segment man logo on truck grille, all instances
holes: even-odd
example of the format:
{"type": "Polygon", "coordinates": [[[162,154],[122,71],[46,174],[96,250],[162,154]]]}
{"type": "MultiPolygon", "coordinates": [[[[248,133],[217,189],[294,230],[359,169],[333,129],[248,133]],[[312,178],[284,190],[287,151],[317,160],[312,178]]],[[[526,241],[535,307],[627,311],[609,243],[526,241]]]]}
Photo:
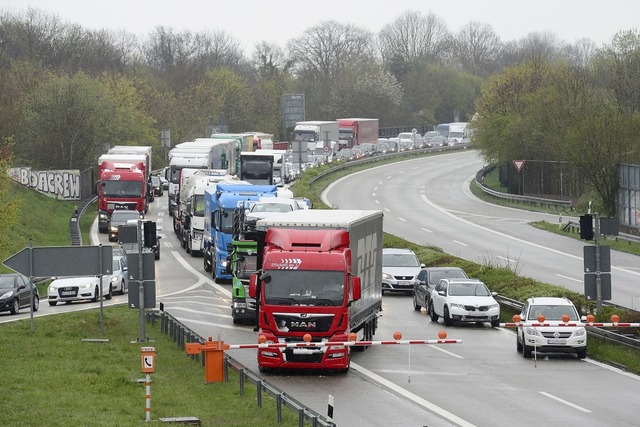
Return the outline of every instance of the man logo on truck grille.
{"type": "Polygon", "coordinates": [[[274,262],[272,266],[276,269],[291,269],[289,270],[297,269],[300,267],[301,263],[301,259],[291,259],[285,258],[287,259],[283,259],[279,262],[274,262]]]}

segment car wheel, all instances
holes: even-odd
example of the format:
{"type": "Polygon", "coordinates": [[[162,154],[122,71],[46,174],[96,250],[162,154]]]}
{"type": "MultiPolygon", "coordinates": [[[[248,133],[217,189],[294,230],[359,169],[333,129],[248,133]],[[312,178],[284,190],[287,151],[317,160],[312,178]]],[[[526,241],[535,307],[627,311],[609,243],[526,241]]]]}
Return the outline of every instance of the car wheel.
{"type": "Polygon", "coordinates": [[[516,349],[518,353],[521,353],[523,351],[523,347],[519,339],[518,340],[518,336],[516,336],[516,349]]]}
{"type": "Polygon", "coordinates": [[[523,357],[529,359],[527,358],[531,358],[532,353],[533,349],[532,347],[528,346],[525,344],[523,344],[523,357]]]}
{"type": "Polygon", "coordinates": [[[111,300],[113,296],[113,290],[111,285],[110,283],[109,288],[107,295],[105,295],[105,299],[107,300],[111,300]]]}
{"type": "Polygon", "coordinates": [[[97,285],[94,290],[94,297],[90,300],[93,302],[98,302],[100,298],[100,295],[99,290],[97,285]]]}
{"type": "Polygon", "coordinates": [[[453,321],[451,317],[450,318],[449,310],[447,306],[445,306],[443,312],[443,318],[445,326],[451,326],[453,325],[453,321]]]}
{"type": "Polygon", "coordinates": [[[583,359],[586,358],[587,354],[587,349],[586,347],[577,350],[577,355],[579,359],[583,359]]]}
{"type": "Polygon", "coordinates": [[[428,311],[432,322],[437,322],[439,317],[436,313],[435,314],[434,308],[432,303],[430,303],[428,307],[429,307],[428,311]]]}
{"type": "Polygon", "coordinates": [[[124,295],[125,293],[125,281],[123,280],[121,284],[121,286],[120,295],[124,295]]]}
{"type": "Polygon", "coordinates": [[[418,304],[416,295],[414,293],[413,302],[413,307],[415,311],[420,311],[422,307],[420,304],[418,304]]]}
{"type": "Polygon", "coordinates": [[[32,309],[34,312],[38,311],[39,307],[39,297],[36,295],[34,295],[32,307],[32,309]]]}
{"type": "Polygon", "coordinates": [[[57,301],[49,301],[49,305],[51,306],[55,306],[57,305],[57,301]]]}
{"type": "Polygon", "coordinates": [[[10,313],[16,315],[14,314],[18,314],[20,311],[20,306],[19,299],[14,299],[10,308],[10,313]]]}

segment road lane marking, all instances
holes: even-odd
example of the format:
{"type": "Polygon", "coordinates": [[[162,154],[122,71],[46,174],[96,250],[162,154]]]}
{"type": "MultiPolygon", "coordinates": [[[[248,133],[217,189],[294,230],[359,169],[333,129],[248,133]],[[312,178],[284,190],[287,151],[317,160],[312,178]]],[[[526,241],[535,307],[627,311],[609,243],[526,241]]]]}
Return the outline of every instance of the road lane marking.
{"type": "Polygon", "coordinates": [[[403,222],[407,222],[405,221],[407,220],[402,217],[398,217],[399,220],[403,222]]]}
{"type": "Polygon", "coordinates": [[[462,427],[475,427],[475,425],[471,423],[424,399],[416,395],[367,369],[355,363],[351,362],[350,369],[355,371],[361,375],[366,377],[402,396],[425,409],[446,419],[462,427]]]}
{"type": "Polygon", "coordinates": [[[592,411],[562,399],[558,397],[545,392],[540,391],[539,393],[557,401],[573,408],[581,411],[587,413],[591,413],[592,411]]]}
{"type": "Polygon", "coordinates": [[[556,274],[556,276],[569,280],[570,280],[582,283],[583,281],[583,279],[577,279],[570,277],[558,274],[556,274]]]}
{"type": "Polygon", "coordinates": [[[442,348],[438,346],[429,346],[429,348],[437,350],[456,358],[460,359],[464,359],[464,357],[451,352],[442,348]]]}
{"type": "Polygon", "coordinates": [[[517,263],[517,261],[501,256],[496,256],[496,258],[504,260],[510,263],[517,263]]]}
{"type": "Polygon", "coordinates": [[[432,231],[428,229],[423,228],[419,228],[422,230],[429,233],[432,233],[432,231]]]}
{"type": "Polygon", "coordinates": [[[453,240],[453,242],[463,246],[467,247],[468,245],[462,242],[455,240],[453,240]]]}

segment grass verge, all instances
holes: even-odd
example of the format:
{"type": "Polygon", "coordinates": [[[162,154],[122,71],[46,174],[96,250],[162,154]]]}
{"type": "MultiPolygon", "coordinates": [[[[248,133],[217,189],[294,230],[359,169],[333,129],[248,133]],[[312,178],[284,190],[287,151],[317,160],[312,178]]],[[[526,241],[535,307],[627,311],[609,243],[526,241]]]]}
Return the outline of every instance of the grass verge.
{"type": "Polygon", "coordinates": [[[204,426],[298,426],[298,415],[286,409],[282,411],[283,423],[277,423],[276,401],[263,393],[262,408],[257,406],[256,386],[245,380],[245,394],[240,396],[239,377],[235,371],[229,369],[229,382],[204,384],[204,370],[200,362],[192,360],[166,335],[161,334],[159,323],[145,325],[147,335],[153,340],[146,343],[134,342],[139,335],[139,312],[123,306],[104,309],[104,336],[100,332],[99,310],[93,310],[35,318],[35,328],[31,331],[29,319],[1,325],[0,353],[4,356],[6,371],[3,377],[3,397],[0,401],[1,425],[42,426],[138,426],[145,421],[145,385],[136,380],[146,378],[141,372],[141,346],[152,346],[157,349],[156,372],[151,375],[151,424],[162,424],[158,419],[195,415],[204,426]],[[87,342],[82,339],[106,338],[109,342],[87,342]]]}

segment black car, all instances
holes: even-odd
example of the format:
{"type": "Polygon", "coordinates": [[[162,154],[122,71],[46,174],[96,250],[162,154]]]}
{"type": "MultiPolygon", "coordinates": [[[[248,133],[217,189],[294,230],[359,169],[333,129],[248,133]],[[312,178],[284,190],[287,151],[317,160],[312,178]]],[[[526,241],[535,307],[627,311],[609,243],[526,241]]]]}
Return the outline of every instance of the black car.
{"type": "Polygon", "coordinates": [[[33,289],[33,311],[37,311],[39,307],[39,296],[37,288],[29,278],[21,274],[16,273],[14,274],[0,274],[0,311],[10,311],[12,315],[19,313],[20,309],[29,307],[31,300],[31,293],[33,289]]]}
{"type": "Polygon", "coordinates": [[[414,286],[413,293],[413,304],[414,310],[419,311],[423,306],[426,310],[429,305],[429,301],[431,292],[440,280],[444,278],[467,278],[467,275],[463,269],[458,267],[429,267],[421,269],[416,278],[417,282],[414,286]]]}
{"type": "Polygon", "coordinates": [[[163,196],[163,187],[162,182],[159,176],[151,176],[151,182],[153,193],[156,196],[163,196]]]}

